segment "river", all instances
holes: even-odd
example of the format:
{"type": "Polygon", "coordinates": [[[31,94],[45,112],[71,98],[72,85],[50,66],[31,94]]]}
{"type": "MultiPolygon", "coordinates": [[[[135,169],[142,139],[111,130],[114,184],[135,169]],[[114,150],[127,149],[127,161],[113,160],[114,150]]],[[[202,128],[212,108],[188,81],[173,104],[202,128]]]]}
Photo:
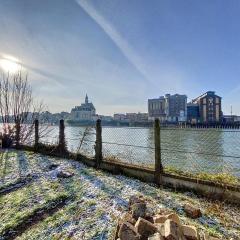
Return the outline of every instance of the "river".
{"type": "MultiPolygon", "coordinates": [[[[172,167],[187,172],[228,173],[240,177],[240,131],[228,129],[196,129],[164,128],[161,131],[161,150],[162,162],[164,166],[172,167]]],[[[103,153],[104,157],[110,159],[150,167],[154,167],[154,134],[152,128],[111,127],[103,127],[102,131],[103,153]]],[[[70,126],[66,126],[65,131],[67,144],[70,151],[76,152],[77,150],[89,156],[94,156],[95,129],[91,128],[87,129],[83,127],[70,126]],[[80,143],[83,138],[83,144],[80,143]]],[[[42,140],[52,143],[57,143],[58,127],[52,127],[51,133],[42,140]]]]}

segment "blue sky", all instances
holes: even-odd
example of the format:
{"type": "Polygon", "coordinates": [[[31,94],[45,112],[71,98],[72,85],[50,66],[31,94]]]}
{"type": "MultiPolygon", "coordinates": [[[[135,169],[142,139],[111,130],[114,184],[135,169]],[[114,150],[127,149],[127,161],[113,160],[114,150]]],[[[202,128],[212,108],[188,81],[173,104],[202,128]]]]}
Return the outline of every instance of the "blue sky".
{"type": "Polygon", "coordinates": [[[223,109],[225,113],[229,113],[232,104],[234,114],[240,114],[240,23],[240,0],[203,0],[199,1],[183,0],[88,0],[0,0],[0,56],[10,55],[20,60],[29,73],[29,78],[36,96],[47,104],[51,112],[70,111],[72,107],[80,104],[84,99],[86,93],[97,108],[97,112],[103,114],[112,114],[116,112],[147,112],[147,99],[160,96],[166,93],[174,93],[187,94],[189,101],[207,90],[215,90],[217,94],[223,97],[223,109]]]}

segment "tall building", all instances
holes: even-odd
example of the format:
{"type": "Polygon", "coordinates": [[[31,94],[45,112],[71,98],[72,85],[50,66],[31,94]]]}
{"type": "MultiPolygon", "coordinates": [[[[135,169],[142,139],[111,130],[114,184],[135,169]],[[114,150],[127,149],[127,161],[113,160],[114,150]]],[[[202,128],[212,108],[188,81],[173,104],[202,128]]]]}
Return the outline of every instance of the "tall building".
{"type": "Polygon", "coordinates": [[[187,113],[187,97],[186,95],[174,94],[175,95],[166,94],[165,97],[165,102],[167,121],[170,122],[184,122],[186,121],[187,113]]]}
{"type": "Polygon", "coordinates": [[[193,100],[192,103],[196,104],[199,106],[199,110],[200,122],[203,123],[218,123],[222,121],[222,116],[221,101],[221,97],[217,96],[214,91],[209,91],[205,93],[193,100]]]}
{"type": "Polygon", "coordinates": [[[153,99],[149,99],[148,102],[148,108],[149,120],[154,120],[155,118],[159,118],[163,123],[164,121],[171,122],[184,122],[186,121],[187,113],[187,96],[185,95],[175,94],[173,95],[167,94],[164,96],[160,96],[159,98],[153,99]]]}
{"type": "Polygon", "coordinates": [[[162,95],[161,97],[153,99],[148,99],[148,114],[149,120],[154,120],[156,118],[160,119],[162,122],[166,120],[165,102],[165,99],[162,95]]]}
{"type": "Polygon", "coordinates": [[[88,100],[88,96],[86,94],[85,100],[86,101],[79,106],[75,106],[71,111],[71,120],[76,121],[93,121],[96,114],[96,110],[93,104],[88,100]]]}

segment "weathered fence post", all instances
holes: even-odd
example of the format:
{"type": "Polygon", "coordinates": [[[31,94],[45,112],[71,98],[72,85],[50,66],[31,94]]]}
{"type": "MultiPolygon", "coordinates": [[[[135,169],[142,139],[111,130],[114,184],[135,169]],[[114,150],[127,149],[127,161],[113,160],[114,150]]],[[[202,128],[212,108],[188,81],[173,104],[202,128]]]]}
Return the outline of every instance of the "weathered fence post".
{"type": "Polygon", "coordinates": [[[67,152],[65,137],[65,133],[64,132],[65,128],[64,121],[62,118],[59,123],[59,138],[58,149],[60,153],[64,153],[67,152]]]}
{"type": "Polygon", "coordinates": [[[37,119],[36,118],[34,122],[35,130],[35,139],[34,148],[37,149],[38,149],[39,143],[39,120],[37,119]]]}
{"type": "Polygon", "coordinates": [[[160,137],[161,139],[160,132],[160,123],[159,119],[155,119],[154,126],[154,130],[155,148],[155,180],[156,184],[162,184],[162,175],[163,169],[161,161],[161,142],[160,137]]]}
{"type": "Polygon", "coordinates": [[[95,151],[95,158],[96,164],[95,164],[98,169],[102,161],[102,132],[101,120],[99,118],[96,123],[96,134],[95,151]]]}

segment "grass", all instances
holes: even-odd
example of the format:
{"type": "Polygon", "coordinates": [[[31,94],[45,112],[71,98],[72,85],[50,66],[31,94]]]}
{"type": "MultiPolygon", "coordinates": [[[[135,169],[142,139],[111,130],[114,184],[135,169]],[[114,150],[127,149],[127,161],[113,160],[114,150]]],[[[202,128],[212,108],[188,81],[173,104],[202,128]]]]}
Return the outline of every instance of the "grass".
{"type": "Polygon", "coordinates": [[[60,183],[57,187],[55,183],[47,182],[42,179],[28,186],[26,186],[16,191],[10,193],[4,196],[0,197],[0,213],[1,217],[0,228],[0,236],[6,234],[10,229],[14,229],[26,221],[30,216],[34,216],[36,212],[42,209],[47,209],[53,203],[55,203],[64,199],[68,196],[62,189],[60,183]]]}
{"type": "MultiPolygon", "coordinates": [[[[18,157],[21,156],[27,159],[19,166],[15,167],[11,174],[23,167],[25,174],[30,171],[37,173],[37,177],[31,183],[0,197],[0,239],[3,234],[22,225],[30,219],[42,212],[44,216],[41,220],[28,225],[24,231],[16,237],[17,240],[60,239],[72,240],[79,239],[110,239],[113,237],[118,217],[122,212],[127,210],[127,205],[129,197],[133,194],[139,194],[144,195],[148,202],[150,207],[155,211],[162,207],[178,212],[182,218],[184,223],[190,223],[195,225],[199,228],[203,228],[213,235],[220,234],[219,229],[220,225],[214,226],[203,225],[196,221],[191,221],[185,218],[185,215],[177,211],[181,210],[181,206],[187,202],[196,205],[201,205],[209,215],[218,218],[217,211],[210,211],[210,203],[207,205],[203,200],[172,191],[157,188],[153,185],[148,184],[129,178],[122,176],[116,176],[91,168],[89,168],[75,161],[58,158],[49,157],[29,152],[18,152],[18,157]],[[51,177],[47,166],[53,163],[56,163],[65,166],[74,173],[74,177],[63,179],[55,179],[51,177]],[[58,209],[52,213],[49,210],[64,199],[68,201],[58,209]]],[[[240,214],[239,210],[231,210],[223,209],[228,226],[232,224],[232,211],[240,214]]],[[[236,217],[236,221],[240,221],[240,217],[236,217]]]]}
{"type": "Polygon", "coordinates": [[[0,154],[0,176],[1,182],[4,182],[5,178],[7,178],[13,174],[18,175],[18,168],[17,159],[16,155],[17,157],[16,151],[15,153],[6,151],[0,154]]]}
{"type": "Polygon", "coordinates": [[[173,167],[165,167],[164,170],[164,172],[180,176],[184,176],[202,180],[206,180],[214,182],[225,185],[227,184],[234,185],[239,185],[240,183],[240,179],[227,173],[220,173],[212,174],[204,172],[197,173],[193,174],[194,173],[188,173],[177,169],[173,167]]]}

